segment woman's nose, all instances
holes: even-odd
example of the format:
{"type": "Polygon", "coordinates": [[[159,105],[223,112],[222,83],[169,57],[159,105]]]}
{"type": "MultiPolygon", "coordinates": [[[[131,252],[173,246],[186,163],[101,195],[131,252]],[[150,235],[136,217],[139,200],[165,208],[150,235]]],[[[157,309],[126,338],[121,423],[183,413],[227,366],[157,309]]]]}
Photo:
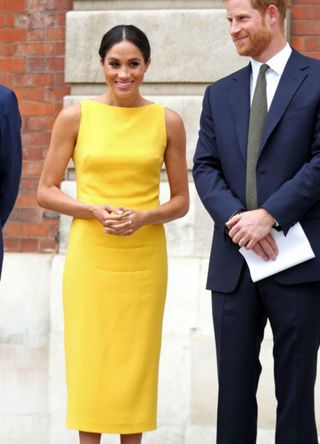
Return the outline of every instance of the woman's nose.
{"type": "Polygon", "coordinates": [[[121,67],[121,69],[120,69],[118,74],[119,76],[119,77],[123,78],[127,78],[129,74],[128,75],[128,71],[127,67],[121,67]]]}

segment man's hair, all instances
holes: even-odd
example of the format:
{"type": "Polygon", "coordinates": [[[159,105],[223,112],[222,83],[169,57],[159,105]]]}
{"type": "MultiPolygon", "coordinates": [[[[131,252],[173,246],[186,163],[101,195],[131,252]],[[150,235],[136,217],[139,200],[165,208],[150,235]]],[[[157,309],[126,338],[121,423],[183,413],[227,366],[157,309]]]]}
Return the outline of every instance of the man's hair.
{"type": "Polygon", "coordinates": [[[272,5],[276,6],[279,11],[282,21],[284,21],[286,17],[286,14],[287,10],[291,5],[291,0],[250,0],[251,4],[253,8],[258,10],[261,13],[265,13],[267,9],[270,5],[272,5]]]}

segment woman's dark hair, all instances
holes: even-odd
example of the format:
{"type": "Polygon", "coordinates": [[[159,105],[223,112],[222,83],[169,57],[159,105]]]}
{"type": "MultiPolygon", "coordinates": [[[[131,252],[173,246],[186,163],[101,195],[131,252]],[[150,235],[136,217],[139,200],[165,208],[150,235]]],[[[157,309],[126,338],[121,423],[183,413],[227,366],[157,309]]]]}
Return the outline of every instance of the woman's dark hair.
{"type": "Polygon", "coordinates": [[[133,25],[119,25],[112,28],[103,36],[99,50],[99,54],[103,63],[107,53],[115,44],[116,44],[124,40],[126,40],[134,44],[141,52],[145,63],[149,61],[151,53],[150,45],[148,39],[143,31],[133,25]]]}

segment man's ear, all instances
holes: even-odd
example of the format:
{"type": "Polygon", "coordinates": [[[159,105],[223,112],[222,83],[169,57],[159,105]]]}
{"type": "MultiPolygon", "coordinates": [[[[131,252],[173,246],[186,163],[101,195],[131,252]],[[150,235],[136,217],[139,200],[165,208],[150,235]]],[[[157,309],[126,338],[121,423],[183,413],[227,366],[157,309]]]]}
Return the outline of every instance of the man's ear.
{"type": "Polygon", "coordinates": [[[280,16],[278,9],[275,5],[271,4],[272,5],[269,5],[266,12],[266,16],[268,17],[269,21],[270,24],[274,24],[279,18],[279,14],[280,16]]]}

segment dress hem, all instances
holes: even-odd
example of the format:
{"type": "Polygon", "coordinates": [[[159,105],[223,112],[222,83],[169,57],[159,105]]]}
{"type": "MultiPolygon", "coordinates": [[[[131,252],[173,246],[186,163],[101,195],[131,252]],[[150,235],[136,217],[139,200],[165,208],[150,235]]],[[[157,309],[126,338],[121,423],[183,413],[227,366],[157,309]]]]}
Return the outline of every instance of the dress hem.
{"type": "Polygon", "coordinates": [[[85,432],[96,433],[122,434],[129,434],[140,433],[154,430],[157,428],[157,424],[153,422],[149,422],[129,424],[108,424],[95,422],[85,421],[75,419],[73,420],[67,420],[66,425],[67,428],[85,432]]]}

